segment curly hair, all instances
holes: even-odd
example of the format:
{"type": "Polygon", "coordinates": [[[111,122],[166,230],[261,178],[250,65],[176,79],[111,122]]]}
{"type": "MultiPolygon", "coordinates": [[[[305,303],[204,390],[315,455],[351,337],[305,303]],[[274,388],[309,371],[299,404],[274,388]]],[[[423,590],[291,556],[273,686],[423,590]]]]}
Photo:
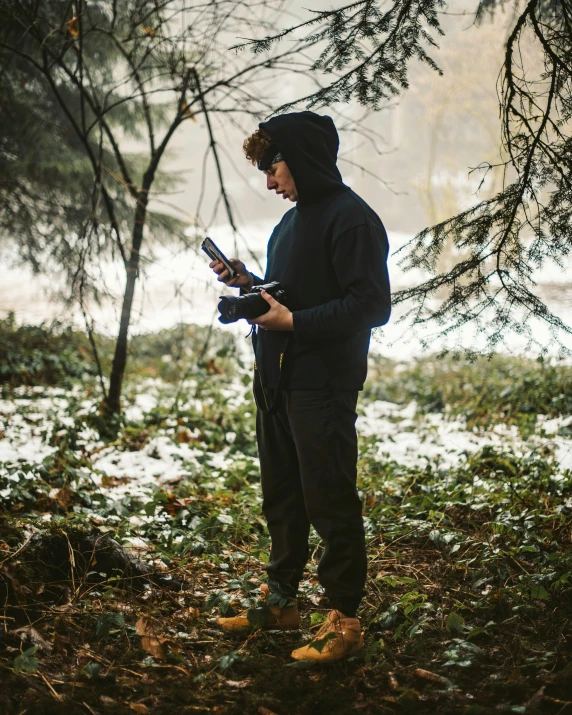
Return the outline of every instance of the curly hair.
{"type": "Polygon", "coordinates": [[[273,140],[267,132],[259,128],[243,142],[243,150],[247,159],[255,166],[260,161],[266,150],[273,142],[273,140]]]}

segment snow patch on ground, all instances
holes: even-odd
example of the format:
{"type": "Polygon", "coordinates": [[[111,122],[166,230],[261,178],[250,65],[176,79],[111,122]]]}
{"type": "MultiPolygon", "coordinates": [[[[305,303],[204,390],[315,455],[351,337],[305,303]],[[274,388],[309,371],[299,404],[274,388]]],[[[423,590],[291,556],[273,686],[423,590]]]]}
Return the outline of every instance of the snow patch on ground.
{"type": "MultiPolygon", "coordinates": [[[[516,428],[497,423],[486,430],[469,430],[462,419],[447,419],[447,414],[437,413],[422,415],[414,402],[401,405],[378,400],[360,404],[357,425],[359,433],[373,442],[372,456],[379,461],[393,460],[405,466],[422,466],[430,461],[442,468],[454,467],[485,446],[522,455],[549,448],[562,469],[572,469],[572,440],[569,436],[572,417],[568,416],[549,420],[539,417],[537,433],[524,442],[516,428]]],[[[77,445],[89,465],[79,470],[101,494],[116,502],[129,497],[149,502],[157,488],[190,478],[201,470],[209,470],[214,480],[244,456],[234,450],[235,432],[225,433],[226,445],[219,451],[209,451],[205,443],[198,440],[201,431],[189,430],[190,442],[177,440],[178,421],[167,419],[164,426],[139,449],[131,451],[123,445],[104,446],[94,429],[85,426],[78,434],[77,445]]],[[[74,424],[74,416],[95,409],[95,403],[85,398],[79,387],[67,392],[51,388],[20,388],[14,401],[0,400],[0,476],[16,479],[14,467],[34,468],[58,449],[48,443],[53,434],[64,436],[74,424]]],[[[156,379],[143,382],[127,405],[125,413],[128,421],[136,422],[159,406],[170,388],[156,379]]],[[[235,409],[245,403],[245,387],[238,379],[235,384],[229,384],[224,393],[229,409],[235,409]]],[[[202,400],[184,395],[188,407],[198,414],[211,399],[202,400]]],[[[220,486],[213,481],[213,488],[220,486]]]]}
{"type": "Polygon", "coordinates": [[[357,423],[357,431],[365,436],[376,438],[377,446],[375,457],[379,460],[390,459],[406,466],[419,466],[429,461],[438,463],[441,468],[451,468],[466,460],[468,456],[487,446],[500,450],[511,451],[520,456],[544,448],[551,449],[562,469],[572,469],[572,440],[558,435],[559,429],[572,423],[571,417],[561,417],[545,421],[539,421],[545,432],[551,434],[550,439],[539,433],[524,441],[520,436],[516,427],[500,423],[493,425],[487,430],[468,430],[464,421],[460,419],[447,419],[443,413],[432,413],[425,415],[419,413],[415,402],[402,405],[379,400],[362,404],[357,423]]]}

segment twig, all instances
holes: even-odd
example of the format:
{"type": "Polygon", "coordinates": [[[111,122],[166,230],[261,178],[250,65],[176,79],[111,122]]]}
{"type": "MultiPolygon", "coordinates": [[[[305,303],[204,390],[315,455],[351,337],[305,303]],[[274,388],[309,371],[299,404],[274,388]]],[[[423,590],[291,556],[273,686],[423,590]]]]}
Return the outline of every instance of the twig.
{"type": "Polygon", "coordinates": [[[13,558],[14,557],[24,549],[28,544],[34,535],[30,534],[25,542],[12,554],[11,554],[5,558],[1,561],[0,560],[0,565],[13,558]]]}
{"type": "Polygon", "coordinates": [[[235,243],[235,251],[237,251],[236,239],[237,229],[225,185],[220,161],[218,153],[217,146],[212,127],[208,110],[201,87],[199,75],[194,67],[190,69],[194,78],[199,98],[205,118],[208,133],[210,141],[210,147],[212,151],[218,175],[221,193],[229,222],[233,232],[235,243]]]}
{"type": "Polygon", "coordinates": [[[53,696],[57,701],[61,701],[62,700],[62,696],[56,692],[50,683],[47,679],[43,674],[43,673],[39,672],[40,677],[44,680],[45,684],[47,685],[53,696]]]}

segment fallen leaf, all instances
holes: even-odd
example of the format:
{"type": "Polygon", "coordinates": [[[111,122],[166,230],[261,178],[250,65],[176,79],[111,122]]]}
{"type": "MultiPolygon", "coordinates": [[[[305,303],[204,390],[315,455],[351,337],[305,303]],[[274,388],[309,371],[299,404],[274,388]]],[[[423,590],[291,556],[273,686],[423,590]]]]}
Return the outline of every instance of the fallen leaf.
{"type": "Polygon", "coordinates": [[[66,511],[70,509],[75,500],[75,496],[73,491],[68,487],[63,487],[65,488],[60,488],[55,496],[55,500],[62,510],[66,511]]]}
{"type": "Polygon", "coordinates": [[[222,636],[221,635],[221,631],[213,629],[201,629],[201,633],[204,635],[218,637],[222,636]]]}
{"type": "Polygon", "coordinates": [[[71,649],[71,643],[69,639],[64,635],[62,635],[56,632],[54,635],[54,645],[55,649],[59,652],[68,653],[68,650],[71,649]]]}
{"type": "Polygon", "coordinates": [[[368,706],[368,701],[364,698],[363,694],[359,694],[357,698],[357,699],[352,706],[352,709],[362,709],[368,706]]]}
{"type": "Polygon", "coordinates": [[[38,631],[31,626],[25,626],[18,629],[14,630],[15,634],[19,635],[22,641],[26,641],[34,645],[47,654],[51,653],[53,647],[51,643],[44,639],[38,631]]]}
{"type": "Polygon", "coordinates": [[[246,679],[241,681],[227,680],[226,683],[229,687],[240,689],[248,687],[252,682],[251,679],[246,679]]]}
{"type": "Polygon", "coordinates": [[[390,688],[394,690],[398,688],[399,684],[393,672],[389,672],[388,675],[388,683],[390,688]]]}
{"type": "Polygon", "coordinates": [[[70,603],[51,607],[50,611],[61,613],[79,613],[80,609],[72,604],[70,603]]]}
{"type": "Polygon", "coordinates": [[[259,715],[276,715],[276,713],[267,708],[263,706],[259,706],[258,711],[259,715]]]}
{"type": "MultiPolygon", "coordinates": [[[[179,511],[186,508],[191,502],[195,501],[194,497],[181,498],[175,499],[174,497],[162,506],[166,511],[172,515],[179,511]]],[[[176,438],[181,442],[186,441],[176,438]]]]}
{"type": "Polygon", "coordinates": [[[537,708],[542,702],[544,698],[544,692],[547,685],[543,685],[530,699],[529,701],[525,703],[525,708],[537,708]]]}
{"type": "Polygon", "coordinates": [[[78,37],[79,35],[79,19],[76,17],[74,17],[69,20],[67,24],[68,30],[73,37],[78,37]]]}
{"type": "Polygon", "coordinates": [[[136,633],[141,636],[141,645],[144,650],[158,660],[165,660],[167,656],[167,647],[169,644],[169,639],[160,634],[160,625],[153,619],[142,615],[136,623],[136,633]]]}
{"type": "MultiPolygon", "coordinates": [[[[190,443],[199,441],[193,435],[189,428],[184,428],[177,432],[176,437],[176,441],[180,443],[190,443]]],[[[193,500],[192,496],[185,499],[181,499],[181,501],[191,501],[193,500]]]]}
{"type": "Polygon", "coordinates": [[[215,360],[214,358],[210,358],[206,363],[205,367],[206,367],[207,372],[212,373],[219,374],[223,374],[224,371],[223,371],[221,367],[217,365],[215,360]]]}
{"type": "Polygon", "coordinates": [[[20,562],[16,561],[11,564],[4,564],[0,570],[2,573],[10,579],[12,587],[16,593],[24,596],[33,595],[31,591],[26,585],[21,584],[15,573],[14,569],[17,567],[20,562]]]}
{"type": "Polygon", "coordinates": [[[133,702],[129,704],[129,706],[132,711],[140,713],[144,713],[148,712],[148,709],[146,705],[142,703],[133,703],[133,702]]]}
{"type": "Polygon", "coordinates": [[[200,610],[195,607],[186,607],[188,608],[183,608],[177,611],[172,616],[177,619],[192,619],[197,618],[200,614],[200,610]]]}
{"type": "Polygon", "coordinates": [[[435,673],[421,668],[414,669],[414,674],[419,677],[432,682],[439,683],[445,683],[446,679],[439,675],[435,673]]]}
{"type": "Polygon", "coordinates": [[[144,29],[144,34],[150,37],[155,38],[156,36],[156,32],[152,27],[148,26],[147,25],[144,29]]]}

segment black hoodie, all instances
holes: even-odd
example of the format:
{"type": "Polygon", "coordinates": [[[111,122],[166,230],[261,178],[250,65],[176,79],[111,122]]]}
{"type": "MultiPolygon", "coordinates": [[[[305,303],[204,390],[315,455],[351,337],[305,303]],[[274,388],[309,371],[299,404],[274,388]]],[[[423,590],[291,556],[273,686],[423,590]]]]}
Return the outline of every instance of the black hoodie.
{"type": "Polygon", "coordinates": [[[291,336],[284,360],[282,385],[289,389],[321,388],[329,380],[338,388],[360,390],[365,380],[371,328],[387,323],[391,312],[390,289],[387,267],[388,243],[384,225],[374,211],[343,182],[336,164],[339,143],[337,131],[331,118],[306,111],[278,116],[258,125],[272,137],[294,178],[298,196],[297,206],[286,213],[273,231],[268,244],[267,266],[264,282],[279,281],[286,289],[288,297],[286,302],[293,314],[294,332],[289,334],[276,331],[259,330],[256,348],[256,361],[265,387],[275,388],[279,382],[281,354],[287,335],[291,336]]]}

